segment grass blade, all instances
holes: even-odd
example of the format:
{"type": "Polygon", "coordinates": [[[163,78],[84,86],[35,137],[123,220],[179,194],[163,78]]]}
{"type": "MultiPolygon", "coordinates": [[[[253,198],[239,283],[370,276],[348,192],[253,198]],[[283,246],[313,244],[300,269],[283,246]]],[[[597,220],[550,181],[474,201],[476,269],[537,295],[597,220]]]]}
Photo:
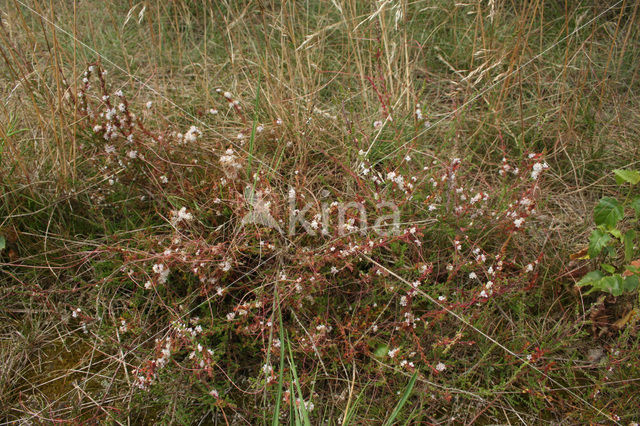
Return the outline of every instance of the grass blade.
{"type": "Polygon", "coordinates": [[[406,403],[414,388],[417,377],[417,373],[418,372],[414,373],[409,382],[401,398],[391,414],[387,420],[385,421],[384,426],[388,426],[392,425],[394,421],[401,411],[403,407],[406,403]]]}
{"type": "MultiPolygon", "coordinates": [[[[297,393],[299,396],[300,401],[299,410],[302,415],[305,426],[311,426],[308,414],[303,396],[299,382],[295,365],[293,361],[293,356],[291,348],[290,343],[287,338],[287,345],[289,353],[290,366],[294,381],[297,393]]],[[[292,404],[295,404],[295,400],[292,400],[292,404]]]]}
{"type": "Polygon", "coordinates": [[[282,398],[282,393],[284,376],[283,372],[284,368],[284,363],[285,355],[284,348],[285,338],[281,311],[280,306],[278,302],[277,290],[275,293],[275,303],[278,314],[279,320],[280,351],[280,356],[279,375],[277,391],[275,405],[273,415],[272,425],[275,426],[279,425],[279,416],[280,406],[282,398]]]}

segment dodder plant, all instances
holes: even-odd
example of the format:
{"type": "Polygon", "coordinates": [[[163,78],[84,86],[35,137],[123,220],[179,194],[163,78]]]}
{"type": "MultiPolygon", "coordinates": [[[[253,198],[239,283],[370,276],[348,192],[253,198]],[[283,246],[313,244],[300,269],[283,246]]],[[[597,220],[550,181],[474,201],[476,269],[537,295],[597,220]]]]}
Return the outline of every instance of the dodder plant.
{"type": "MultiPolygon", "coordinates": [[[[77,105],[94,143],[85,149],[92,154],[94,166],[105,176],[104,187],[95,192],[96,202],[107,207],[122,188],[153,205],[163,226],[138,230],[135,238],[113,236],[102,252],[115,266],[109,281],[121,283],[131,302],[111,314],[116,339],[126,348],[133,373],[132,384],[148,392],[186,375],[201,400],[220,407],[235,406],[250,395],[265,395],[269,405],[283,404],[308,410],[336,396],[329,378],[341,375],[345,364],[355,363],[374,380],[380,363],[421,380],[468,370],[477,363],[476,336],[446,313],[451,310],[467,318],[478,318],[494,299],[530,289],[536,285],[539,256],[508,249],[527,231],[527,223],[537,212],[541,176],[548,167],[541,154],[529,153],[520,162],[503,159],[486,168],[475,168],[461,158],[414,158],[410,149],[384,161],[374,159],[357,144],[350,159],[340,158],[342,170],[325,176],[329,190],[317,187],[318,197],[308,188],[316,165],[295,171],[285,180],[286,169],[242,173],[251,155],[203,128],[192,127],[184,134],[151,127],[144,114],[135,114],[122,91],[110,92],[103,69],[96,63],[86,72],[77,105]],[[374,224],[362,215],[364,209],[372,213],[382,202],[397,209],[399,222],[374,224]],[[205,151],[213,160],[195,162],[189,155],[205,151]],[[289,363],[277,368],[283,347],[287,348],[289,363]],[[247,381],[242,393],[230,373],[247,381]],[[295,387],[281,383],[283,378],[295,376],[295,387]],[[331,226],[326,226],[325,215],[331,215],[331,226]],[[318,373],[327,381],[319,385],[318,373]],[[344,164],[353,161],[353,170],[344,164]]],[[[240,103],[227,92],[220,94],[231,105],[227,126],[240,135],[252,134],[250,144],[278,138],[287,124],[273,116],[272,125],[255,123],[255,132],[248,132],[244,120],[233,120],[240,103]]],[[[97,313],[83,312],[73,317],[90,325],[97,313]]],[[[362,124],[363,132],[376,132],[382,124],[362,124]]],[[[536,363],[543,351],[539,350],[528,358],[536,363]]],[[[402,377],[393,387],[405,385],[402,377]]]]}

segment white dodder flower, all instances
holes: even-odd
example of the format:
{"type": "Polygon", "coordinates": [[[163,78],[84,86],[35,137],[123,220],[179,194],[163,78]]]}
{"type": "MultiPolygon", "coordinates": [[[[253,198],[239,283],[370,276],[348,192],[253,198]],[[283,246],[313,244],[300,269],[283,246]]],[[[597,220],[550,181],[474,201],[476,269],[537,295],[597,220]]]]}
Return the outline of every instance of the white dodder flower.
{"type": "Polygon", "coordinates": [[[224,272],[228,272],[232,267],[231,261],[229,259],[225,259],[220,265],[221,270],[224,272]]]}
{"type": "Polygon", "coordinates": [[[195,126],[191,126],[187,132],[180,138],[179,136],[179,140],[178,143],[181,144],[185,144],[196,141],[198,137],[202,136],[202,132],[195,126]]]}
{"type": "Polygon", "coordinates": [[[536,162],[533,166],[531,174],[532,179],[537,180],[541,172],[549,167],[547,163],[546,162],[540,163],[542,162],[536,162]]]}
{"type": "Polygon", "coordinates": [[[231,179],[235,179],[239,170],[240,170],[242,166],[239,161],[239,157],[235,155],[235,153],[233,149],[230,148],[225,151],[225,154],[220,157],[219,161],[223,168],[225,174],[227,178],[231,179]]]}
{"type": "Polygon", "coordinates": [[[158,282],[161,284],[165,284],[167,280],[168,276],[170,272],[170,269],[166,267],[162,263],[158,263],[153,265],[153,272],[157,274],[158,274],[158,282]]]}
{"type": "Polygon", "coordinates": [[[176,226],[179,223],[183,221],[188,222],[192,220],[193,220],[193,215],[191,213],[187,212],[186,207],[182,207],[181,209],[177,211],[175,210],[171,211],[171,216],[170,220],[172,224],[172,225],[176,226]]]}
{"type": "Polygon", "coordinates": [[[111,108],[106,111],[105,118],[109,121],[111,121],[114,117],[116,114],[116,110],[115,108],[111,108]]]}

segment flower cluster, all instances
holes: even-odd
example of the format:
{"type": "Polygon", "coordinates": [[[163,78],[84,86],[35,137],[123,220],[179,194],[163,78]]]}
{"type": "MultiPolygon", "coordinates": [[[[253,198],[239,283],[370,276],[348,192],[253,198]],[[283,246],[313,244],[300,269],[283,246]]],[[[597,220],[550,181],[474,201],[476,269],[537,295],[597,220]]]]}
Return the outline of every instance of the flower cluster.
{"type": "Polygon", "coordinates": [[[219,161],[222,167],[225,174],[226,178],[233,180],[237,177],[238,173],[242,166],[240,159],[232,148],[228,148],[225,152],[220,158],[219,161]]]}
{"type": "Polygon", "coordinates": [[[178,144],[185,145],[196,142],[198,138],[202,136],[202,132],[195,126],[192,125],[188,130],[188,131],[183,134],[181,133],[177,133],[176,136],[178,144]]]}

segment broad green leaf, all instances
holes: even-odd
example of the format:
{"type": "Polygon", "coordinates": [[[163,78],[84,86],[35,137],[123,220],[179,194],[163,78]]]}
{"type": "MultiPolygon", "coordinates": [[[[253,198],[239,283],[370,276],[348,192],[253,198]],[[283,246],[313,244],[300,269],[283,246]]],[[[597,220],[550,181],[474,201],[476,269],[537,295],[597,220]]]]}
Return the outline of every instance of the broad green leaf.
{"type": "Polygon", "coordinates": [[[613,171],[615,177],[617,184],[628,183],[635,185],[640,182],[640,172],[633,170],[617,169],[613,171]]]}
{"type": "Polygon", "coordinates": [[[633,275],[624,277],[619,274],[615,274],[610,276],[605,276],[599,271],[592,271],[576,284],[581,287],[589,284],[592,287],[586,294],[596,291],[602,291],[607,292],[615,296],[619,296],[625,292],[630,292],[636,290],[640,285],[640,277],[633,275]]]}
{"type": "Polygon", "coordinates": [[[595,258],[609,242],[611,238],[608,234],[599,229],[594,229],[591,234],[589,242],[589,247],[588,251],[590,258],[595,258]]]}
{"type": "Polygon", "coordinates": [[[592,271],[586,274],[577,284],[577,286],[581,287],[587,285],[591,285],[595,282],[599,282],[604,276],[604,275],[601,271],[597,270],[596,271],[592,271]]]}
{"type": "Polygon", "coordinates": [[[594,209],[594,218],[596,225],[600,226],[604,225],[610,228],[615,228],[616,224],[623,218],[623,209],[620,203],[614,197],[603,197],[599,202],[594,209]]]}
{"type": "Polygon", "coordinates": [[[593,285],[594,289],[609,292],[614,296],[618,296],[622,294],[624,290],[623,289],[624,281],[622,277],[618,274],[610,276],[603,277],[599,282],[597,282],[593,285]]]}
{"type": "Polygon", "coordinates": [[[634,251],[633,249],[634,245],[634,241],[636,237],[636,234],[634,230],[629,230],[624,234],[623,241],[624,245],[625,261],[630,261],[633,255],[634,251]]]}
{"type": "Polygon", "coordinates": [[[615,273],[615,267],[611,266],[613,265],[605,264],[604,263],[600,265],[602,269],[606,272],[610,273],[611,274],[615,273]]]}
{"type": "Polygon", "coordinates": [[[614,229],[608,229],[607,231],[616,238],[617,238],[620,240],[622,240],[622,234],[620,230],[616,228],[612,228],[614,229]]]}
{"type": "Polygon", "coordinates": [[[378,346],[374,352],[374,356],[378,357],[376,358],[381,358],[385,357],[388,353],[389,349],[387,345],[383,344],[382,344],[378,346]]]}
{"type": "Polygon", "coordinates": [[[640,278],[636,275],[632,275],[624,278],[623,285],[623,290],[626,292],[630,292],[636,290],[640,285],[640,278]]]}

